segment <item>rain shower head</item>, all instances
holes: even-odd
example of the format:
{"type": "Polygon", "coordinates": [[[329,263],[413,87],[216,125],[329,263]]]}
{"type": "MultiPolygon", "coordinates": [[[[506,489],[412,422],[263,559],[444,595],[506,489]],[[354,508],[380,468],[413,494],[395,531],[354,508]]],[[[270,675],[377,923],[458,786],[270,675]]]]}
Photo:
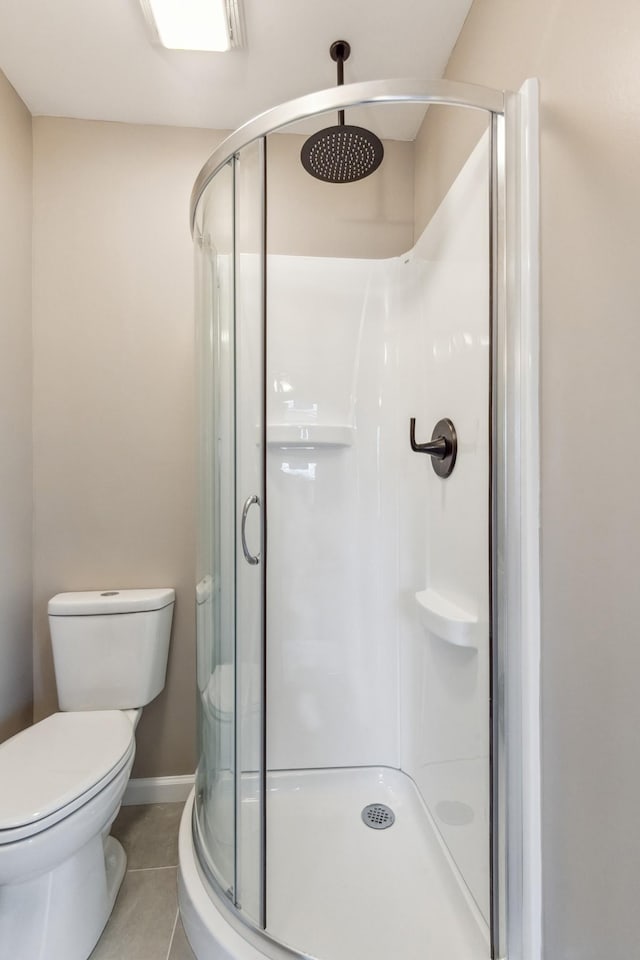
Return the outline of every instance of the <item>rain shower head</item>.
{"type": "MultiPolygon", "coordinates": [[[[338,113],[339,124],[324,129],[314,134],[305,141],[301,150],[301,162],[308,173],[320,180],[331,183],[351,183],[367,177],[379,167],[384,155],[384,149],[381,141],[374,133],[361,127],[345,124],[344,111],[338,113]]],[[[350,46],[347,41],[339,40],[331,44],[330,55],[337,64],[337,85],[342,85],[344,81],[343,63],[350,55],[350,46]]]]}

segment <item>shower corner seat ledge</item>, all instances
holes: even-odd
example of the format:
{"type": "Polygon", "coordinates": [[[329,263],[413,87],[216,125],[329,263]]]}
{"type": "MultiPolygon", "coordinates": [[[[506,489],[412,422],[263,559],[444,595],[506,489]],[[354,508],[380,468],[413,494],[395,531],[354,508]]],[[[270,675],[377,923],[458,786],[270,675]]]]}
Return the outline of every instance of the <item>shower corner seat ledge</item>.
{"type": "Polygon", "coordinates": [[[477,649],[479,624],[477,615],[473,614],[459,606],[432,588],[428,588],[415,594],[420,622],[425,629],[452,645],[473,649],[477,649]]]}
{"type": "Polygon", "coordinates": [[[285,447],[347,447],[353,444],[355,430],[353,426],[341,424],[269,424],[267,428],[267,442],[268,446],[285,447]]]}

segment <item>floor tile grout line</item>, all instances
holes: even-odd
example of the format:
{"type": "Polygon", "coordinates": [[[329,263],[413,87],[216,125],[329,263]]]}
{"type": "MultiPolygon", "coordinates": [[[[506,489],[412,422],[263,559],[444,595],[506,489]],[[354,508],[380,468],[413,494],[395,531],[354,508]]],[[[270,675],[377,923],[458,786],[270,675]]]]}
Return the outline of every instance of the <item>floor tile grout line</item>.
{"type": "Polygon", "coordinates": [[[168,870],[177,870],[179,864],[172,864],[170,865],[165,865],[161,866],[149,867],[130,868],[126,871],[129,873],[149,871],[168,870]]]}
{"type": "Polygon", "coordinates": [[[179,915],[179,908],[177,908],[173,927],[169,941],[168,951],[165,960],[169,960],[171,952],[177,926],[179,915]]]}

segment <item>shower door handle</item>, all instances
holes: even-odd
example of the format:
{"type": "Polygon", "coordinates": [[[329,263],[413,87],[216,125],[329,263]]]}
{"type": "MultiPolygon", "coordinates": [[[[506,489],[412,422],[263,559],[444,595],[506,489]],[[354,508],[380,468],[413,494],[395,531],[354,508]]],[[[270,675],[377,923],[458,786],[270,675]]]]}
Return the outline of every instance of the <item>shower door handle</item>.
{"type": "Polygon", "coordinates": [[[241,540],[244,557],[250,565],[255,565],[259,563],[260,559],[260,554],[255,555],[251,554],[246,541],[246,524],[248,513],[252,505],[261,505],[260,498],[256,495],[252,495],[246,499],[243,506],[241,524],[241,540]]]}

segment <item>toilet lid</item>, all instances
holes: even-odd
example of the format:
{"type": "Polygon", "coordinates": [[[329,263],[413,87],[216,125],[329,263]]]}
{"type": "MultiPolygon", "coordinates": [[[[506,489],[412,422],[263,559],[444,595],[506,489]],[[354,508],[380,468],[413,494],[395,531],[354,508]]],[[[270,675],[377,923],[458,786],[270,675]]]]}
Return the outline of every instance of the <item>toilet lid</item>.
{"type": "Polygon", "coordinates": [[[131,750],[134,733],[131,723],[122,711],[84,711],[57,713],[23,731],[0,745],[0,832],[35,823],[69,804],[103,780],[115,768],[119,768],[131,750]]]}

